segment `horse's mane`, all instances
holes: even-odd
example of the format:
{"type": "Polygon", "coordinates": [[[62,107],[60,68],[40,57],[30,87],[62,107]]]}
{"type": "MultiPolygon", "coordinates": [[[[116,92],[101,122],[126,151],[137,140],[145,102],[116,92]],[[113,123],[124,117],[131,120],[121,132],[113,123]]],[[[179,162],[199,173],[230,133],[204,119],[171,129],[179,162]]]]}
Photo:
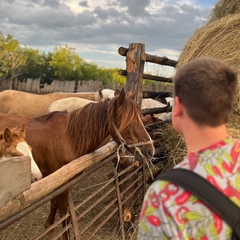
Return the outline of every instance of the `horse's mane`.
{"type": "Polygon", "coordinates": [[[118,104],[120,100],[118,96],[111,99],[107,99],[104,101],[96,103],[91,103],[81,108],[75,110],[69,113],[67,121],[67,134],[70,138],[74,148],[77,152],[79,156],[86,154],[88,150],[93,151],[98,147],[100,138],[103,141],[109,134],[110,124],[115,123],[121,133],[138,117],[140,113],[140,109],[136,106],[132,99],[128,97],[124,97],[124,99],[121,99],[121,104],[118,104]]]}
{"type": "Polygon", "coordinates": [[[116,123],[116,120],[119,119],[119,115],[121,116],[120,119],[118,127],[118,129],[120,132],[124,132],[129,126],[131,124],[134,122],[138,125],[139,121],[135,121],[138,116],[140,116],[142,117],[141,111],[135,103],[130,97],[125,97],[124,100],[121,105],[121,110],[119,109],[118,102],[118,97],[116,97],[111,100],[111,104],[109,104],[108,113],[108,121],[112,123],[116,123]]]}
{"type": "Polygon", "coordinates": [[[90,145],[94,150],[97,146],[98,138],[106,138],[107,134],[108,125],[107,118],[107,107],[109,100],[108,101],[104,101],[96,103],[91,103],[81,108],[75,110],[69,113],[67,121],[67,134],[70,138],[72,143],[73,143],[73,147],[77,152],[79,156],[86,154],[86,150],[90,145]]]}

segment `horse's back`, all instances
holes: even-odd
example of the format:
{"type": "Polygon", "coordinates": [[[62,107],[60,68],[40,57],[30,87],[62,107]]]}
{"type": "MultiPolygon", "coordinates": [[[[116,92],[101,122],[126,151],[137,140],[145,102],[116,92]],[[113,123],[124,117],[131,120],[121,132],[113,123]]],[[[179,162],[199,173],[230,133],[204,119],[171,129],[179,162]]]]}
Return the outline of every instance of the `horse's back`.
{"type": "Polygon", "coordinates": [[[85,92],[69,93],[60,92],[56,92],[54,93],[50,93],[53,97],[54,95],[55,100],[62,99],[60,98],[74,97],[78,97],[94,101],[97,99],[98,93],[96,92],[85,92]]]}
{"type": "Polygon", "coordinates": [[[65,98],[57,100],[51,103],[49,107],[48,112],[61,111],[65,111],[70,112],[78,108],[80,108],[90,103],[95,102],[95,101],[90,100],[78,97],[67,97],[69,98],[65,98]]]}
{"type": "Polygon", "coordinates": [[[68,97],[79,97],[87,99],[94,101],[97,95],[94,92],[90,93],[60,93],[62,92],[43,94],[37,94],[20,91],[12,90],[6,90],[1,92],[0,93],[0,112],[11,114],[28,117],[37,117],[48,113],[48,109],[51,103],[57,100],[68,97]]]}
{"type": "Polygon", "coordinates": [[[1,118],[0,125],[0,131],[4,129],[6,127],[21,127],[23,123],[24,124],[25,124],[29,122],[30,118],[19,116],[11,114],[5,113],[0,112],[0,120],[1,118]]]}
{"type": "Polygon", "coordinates": [[[45,106],[50,104],[50,99],[44,95],[30,93],[21,91],[13,90],[6,90],[0,93],[0,112],[5,113],[22,116],[31,117],[36,117],[44,114],[47,113],[47,109],[45,106]]]}

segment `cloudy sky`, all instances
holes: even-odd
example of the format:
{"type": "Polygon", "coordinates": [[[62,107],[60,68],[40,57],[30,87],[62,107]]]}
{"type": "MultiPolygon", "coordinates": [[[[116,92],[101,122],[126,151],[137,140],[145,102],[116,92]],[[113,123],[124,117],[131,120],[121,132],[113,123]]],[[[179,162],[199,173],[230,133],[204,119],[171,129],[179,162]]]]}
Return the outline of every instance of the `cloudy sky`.
{"type": "MultiPolygon", "coordinates": [[[[67,45],[75,48],[80,57],[86,61],[95,63],[101,67],[110,68],[114,67],[119,68],[125,68],[125,58],[118,54],[118,47],[128,47],[130,43],[144,43],[146,53],[161,56],[165,56],[177,60],[180,52],[187,40],[194,32],[198,28],[205,24],[211,11],[217,0],[0,0],[0,30],[4,35],[11,34],[22,45],[47,52],[52,52],[55,46],[62,46],[67,45]]],[[[154,64],[149,63],[145,65],[145,70],[152,73],[156,72],[160,75],[158,67],[153,67],[154,64]]]]}

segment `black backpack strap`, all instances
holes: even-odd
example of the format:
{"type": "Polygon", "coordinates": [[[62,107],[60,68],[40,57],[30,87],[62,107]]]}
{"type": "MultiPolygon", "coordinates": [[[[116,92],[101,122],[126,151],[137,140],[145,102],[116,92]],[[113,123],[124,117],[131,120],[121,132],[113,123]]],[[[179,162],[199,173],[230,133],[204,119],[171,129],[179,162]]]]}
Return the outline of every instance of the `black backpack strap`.
{"type": "Polygon", "coordinates": [[[186,169],[175,168],[165,173],[159,175],[155,180],[166,180],[176,184],[182,187],[197,197],[222,218],[233,230],[233,235],[235,239],[240,239],[240,208],[208,181],[198,174],[186,169]]]}

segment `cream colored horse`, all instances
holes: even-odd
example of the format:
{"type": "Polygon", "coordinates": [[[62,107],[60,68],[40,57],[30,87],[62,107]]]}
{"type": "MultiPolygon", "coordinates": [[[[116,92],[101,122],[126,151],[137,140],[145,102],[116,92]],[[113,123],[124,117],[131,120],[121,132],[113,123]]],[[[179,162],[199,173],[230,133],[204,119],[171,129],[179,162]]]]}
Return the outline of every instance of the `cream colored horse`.
{"type": "Polygon", "coordinates": [[[6,90],[1,92],[0,93],[0,112],[27,117],[38,117],[47,113],[49,107],[51,103],[59,99],[62,99],[68,97],[79,97],[93,101],[98,101],[100,96],[99,97],[99,92],[93,92],[85,93],[87,92],[77,93],[61,93],[59,92],[46,94],[42,95],[19,91],[13,90],[6,90]]]}

